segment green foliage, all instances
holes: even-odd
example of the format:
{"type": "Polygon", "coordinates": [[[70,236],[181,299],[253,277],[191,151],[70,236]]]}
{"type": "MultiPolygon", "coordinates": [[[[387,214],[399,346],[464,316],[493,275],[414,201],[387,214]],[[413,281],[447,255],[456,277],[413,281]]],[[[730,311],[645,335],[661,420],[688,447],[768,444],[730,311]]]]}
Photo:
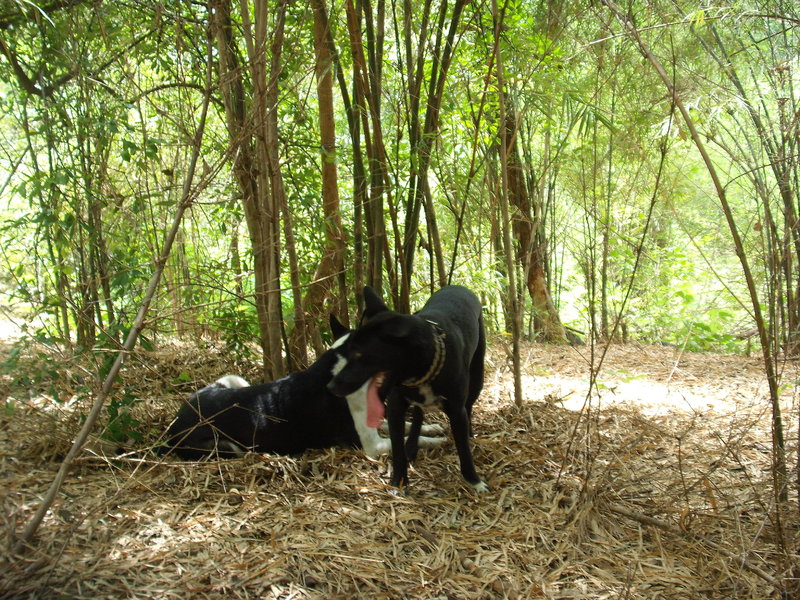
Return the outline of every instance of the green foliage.
{"type": "Polygon", "coordinates": [[[248,303],[244,304],[231,302],[222,304],[211,312],[209,325],[221,333],[227,351],[238,357],[251,357],[252,345],[260,339],[260,335],[255,307],[248,303]]]}
{"type": "Polygon", "coordinates": [[[23,338],[14,343],[6,359],[0,363],[0,373],[9,378],[12,387],[45,394],[57,402],[63,402],[69,400],[65,395],[61,373],[62,366],[57,359],[58,354],[46,349],[54,346],[60,341],[46,335],[44,332],[38,332],[31,336],[23,338]]]}
{"type": "Polygon", "coordinates": [[[731,318],[714,319],[714,315],[710,315],[707,323],[702,322],[684,323],[683,331],[677,332],[676,338],[685,340],[684,347],[690,351],[708,351],[739,352],[744,348],[741,341],[736,339],[726,328],[730,326],[731,318]]]}
{"type": "Polygon", "coordinates": [[[133,390],[129,389],[124,389],[121,395],[116,393],[111,399],[106,408],[108,420],[103,432],[103,437],[108,440],[117,443],[121,443],[129,440],[140,441],[143,436],[137,428],[141,425],[141,422],[132,416],[131,409],[137,400],[133,390]]]}
{"type": "MultiPolygon", "coordinates": [[[[139,11],[120,3],[79,4],[47,14],[39,23],[20,21],[5,31],[9,51],[47,97],[28,92],[5,56],[0,63],[0,131],[7,142],[0,161],[10,174],[0,184],[4,270],[0,282],[5,300],[41,317],[40,337],[86,349],[112,348],[124,335],[138,308],[180,194],[201,100],[208,15],[202,4],[142,4],[139,11]]],[[[670,95],[601,5],[537,3],[520,0],[507,3],[500,41],[507,108],[516,114],[525,184],[535,204],[533,215],[563,320],[586,332],[590,308],[624,321],[632,338],[684,344],[694,349],[735,351],[738,345],[729,332],[747,324],[745,294],[730,237],[712,200],[707,174],[680,120],[670,120],[670,95]],[[667,155],[662,166],[660,151],[666,141],[667,155]],[[649,204],[657,200],[648,224],[649,204]]],[[[785,224],[764,132],[755,131],[741,93],[755,101],[775,136],[780,132],[782,97],[796,103],[796,31],[767,16],[739,18],[749,7],[708,8],[685,3],[646,5],[630,5],[655,53],[671,63],[679,87],[725,178],[748,253],[763,258],[758,285],[770,290],[766,213],[773,215],[779,235],[785,224]],[[742,73],[743,90],[734,92],[709,47],[742,73]]],[[[481,294],[489,308],[487,321],[502,329],[507,279],[498,259],[499,111],[493,16],[485,7],[468,4],[459,28],[452,66],[443,87],[439,131],[423,140],[430,146],[429,188],[446,270],[481,294]]],[[[152,335],[221,336],[230,352],[245,353],[261,338],[253,302],[252,257],[240,192],[234,182],[221,93],[216,87],[201,154],[204,185],[197,193],[153,304],[152,335]]],[[[285,50],[311,46],[309,5],[289,3],[282,71],[277,83],[280,168],[287,189],[301,285],[311,284],[327,241],[321,208],[319,132],[312,53],[285,50]]],[[[382,188],[388,239],[385,252],[395,262],[403,241],[411,170],[419,167],[420,151],[409,142],[411,120],[406,60],[420,60],[424,94],[434,72],[433,41],[417,49],[423,6],[412,3],[409,15],[399,4],[387,17],[379,95],[388,174],[382,188]],[[406,18],[413,37],[403,40],[406,18]]],[[[335,89],[338,177],[348,251],[347,277],[352,284],[353,233],[356,227],[349,125],[338,84],[335,89]]],[[[433,229],[423,210],[412,301],[418,306],[435,274],[428,244],[433,229]]],[[[346,90],[352,95],[353,63],[343,8],[334,4],[330,28],[346,90]]],[[[246,56],[240,13],[234,11],[234,41],[241,57],[246,56]]],[[[287,333],[292,328],[293,296],[284,292],[282,306],[287,333]]],[[[281,289],[290,289],[288,256],[280,256],[281,289]]],[[[787,158],[787,181],[797,181],[796,164],[787,158]]],[[[793,132],[786,127],[786,138],[772,140],[777,147],[789,147],[793,132]]],[[[434,21],[441,4],[431,3],[434,21]]]]}

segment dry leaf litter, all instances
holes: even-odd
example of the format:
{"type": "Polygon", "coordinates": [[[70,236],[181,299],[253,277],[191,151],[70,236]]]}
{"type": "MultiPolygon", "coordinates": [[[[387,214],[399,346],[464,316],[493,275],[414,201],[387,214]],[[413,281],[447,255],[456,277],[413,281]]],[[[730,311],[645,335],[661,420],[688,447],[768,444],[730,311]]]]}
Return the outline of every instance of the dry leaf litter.
{"type": "MultiPolygon", "coordinates": [[[[230,371],[258,380],[255,363],[236,364],[223,352],[184,343],[165,344],[157,351],[135,353],[113,393],[137,398],[132,410],[142,440],[127,445],[124,455],[97,435],[80,455],[28,551],[9,557],[6,549],[30,519],[58,469],[91,399],[71,396],[73,387],[89,378],[90,368],[66,365],[55,376],[61,402],[36,389],[22,390],[7,377],[0,390],[6,400],[0,436],[4,553],[0,569],[0,598],[253,598],[277,600],[331,598],[598,598],[708,599],[777,597],[770,582],[788,577],[786,558],[780,555],[772,521],[770,417],[763,371],[755,358],[683,353],[664,346],[610,346],[592,394],[588,394],[590,349],[526,344],[523,357],[524,404],[514,405],[506,342],[498,337],[491,342],[484,391],[474,410],[475,463],[492,490],[477,496],[461,480],[453,443],[419,454],[406,495],[396,495],[387,484],[389,458],[371,461],[358,451],[338,448],[309,452],[301,458],[249,454],[237,460],[187,463],[141,451],[156,444],[180,403],[191,391],[230,371]]],[[[790,385],[784,392],[787,414],[797,414],[795,391],[790,385]]],[[[795,422],[786,421],[794,464],[795,422]]],[[[796,381],[795,364],[786,363],[784,382],[796,381]]],[[[446,425],[444,415],[433,413],[426,419],[446,425]]]]}

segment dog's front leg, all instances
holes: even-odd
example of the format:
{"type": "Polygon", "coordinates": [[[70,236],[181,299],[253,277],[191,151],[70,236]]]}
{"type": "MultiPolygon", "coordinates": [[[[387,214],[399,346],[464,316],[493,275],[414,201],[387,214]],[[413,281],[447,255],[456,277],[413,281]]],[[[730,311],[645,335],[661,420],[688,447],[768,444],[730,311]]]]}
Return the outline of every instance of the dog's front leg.
{"type": "Polygon", "coordinates": [[[421,408],[417,406],[412,406],[412,417],[411,424],[405,446],[406,455],[409,462],[415,462],[419,447],[419,440],[422,426],[423,416],[423,412],[421,408]]]}
{"type": "Polygon", "coordinates": [[[392,390],[387,399],[387,417],[392,448],[392,467],[391,484],[396,487],[402,487],[408,484],[408,461],[404,447],[405,417],[407,406],[405,398],[395,390],[392,390]]]}

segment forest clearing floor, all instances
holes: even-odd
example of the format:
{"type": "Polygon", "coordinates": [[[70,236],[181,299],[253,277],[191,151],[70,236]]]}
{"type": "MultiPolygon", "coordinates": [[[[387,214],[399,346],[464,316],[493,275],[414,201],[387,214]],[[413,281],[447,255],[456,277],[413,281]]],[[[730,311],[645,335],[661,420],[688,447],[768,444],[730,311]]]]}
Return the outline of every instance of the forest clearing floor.
{"type": "MultiPolygon", "coordinates": [[[[371,461],[359,451],[338,448],[307,453],[302,459],[250,454],[234,461],[187,463],[146,453],[114,455],[114,446],[95,440],[81,453],[26,554],[8,557],[9,544],[28,522],[55,475],[91,399],[79,393],[92,371],[66,360],[48,371],[34,355],[18,363],[30,380],[24,384],[7,376],[0,383],[5,408],[0,414],[0,496],[3,513],[3,556],[0,566],[0,598],[261,598],[265,599],[346,598],[777,598],[769,577],[785,582],[788,568],[797,568],[796,504],[782,527],[792,553],[788,559],[779,552],[772,515],[770,408],[763,369],[757,357],[683,353],[665,346],[611,346],[588,404],[589,349],[527,344],[523,347],[524,403],[515,407],[505,338],[495,337],[490,346],[485,387],[473,414],[475,464],[492,489],[476,496],[461,479],[452,441],[417,458],[407,495],[393,495],[387,485],[389,458],[371,461]]],[[[133,355],[113,392],[118,404],[133,399],[130,425],[142,438],[134,448],[156,445],[180,403],[191,391],[231,371],[257,381],[255,365],[237,363],[211,345],[175,342],[133,355]]],[[[783,370],[785,422],[790,464],[795,464],[798,364],[787,360],[783,370]]],[[[444,424],[444,414],[432,413],[426,419],[444,424]]]]}

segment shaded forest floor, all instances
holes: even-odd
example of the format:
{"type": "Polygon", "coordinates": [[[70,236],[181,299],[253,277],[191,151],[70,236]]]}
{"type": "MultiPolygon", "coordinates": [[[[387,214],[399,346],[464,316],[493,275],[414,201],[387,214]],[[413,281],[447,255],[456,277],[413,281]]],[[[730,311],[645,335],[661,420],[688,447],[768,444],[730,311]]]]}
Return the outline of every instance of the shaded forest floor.
{"type": "MultiPolygon", "coordinates": [[[[670,347],[611,346],[591,402],[586,404],[589,350],[527,344],[524,349],[525,403],[515,408],[503,339],[491,343],[484,392],[475,409],[475,461],[492,490],[478,497],[462,483],[452,442],[421,455],[411,474],[410,493],[397,497],[387,490],[388,458],[373,462],[357,451],[339,449],[309,452],[301,459],[255,455],[224,462],[184,463],[147,454],[115,456],[113,446],[95,439],[79,457],[27,554],[0,564],[0,598],[405,598],[775,598],[767,578],[783,578],[771,515],[769,406],[759,360],[737,356],[682,354],[670,347]]],[[[50,371],[34,358],[20,365],[33,378],[24,387],[7,376],[0,386],[6,404],[0,420],[0,496],[3,512],[3,550],[28,521],[54,477],[89,401],[77,393],[90,377],[81,365],[65,362],[50,371]]],[[[236,363],[210,347],[176,343],[153,352],[138,352],[125,369],[115,397],[135,399],[129,425],[142,438],[135,447],[153,446],[188,393],[230,371],[258,380],[253,365],[236,363]]],[[[787,362],[784,373],[787,434],[794,465],[797,365],[787,362]]],[[[792,512],[788,544],[796,550],[796,512],[792,512]]]]}

